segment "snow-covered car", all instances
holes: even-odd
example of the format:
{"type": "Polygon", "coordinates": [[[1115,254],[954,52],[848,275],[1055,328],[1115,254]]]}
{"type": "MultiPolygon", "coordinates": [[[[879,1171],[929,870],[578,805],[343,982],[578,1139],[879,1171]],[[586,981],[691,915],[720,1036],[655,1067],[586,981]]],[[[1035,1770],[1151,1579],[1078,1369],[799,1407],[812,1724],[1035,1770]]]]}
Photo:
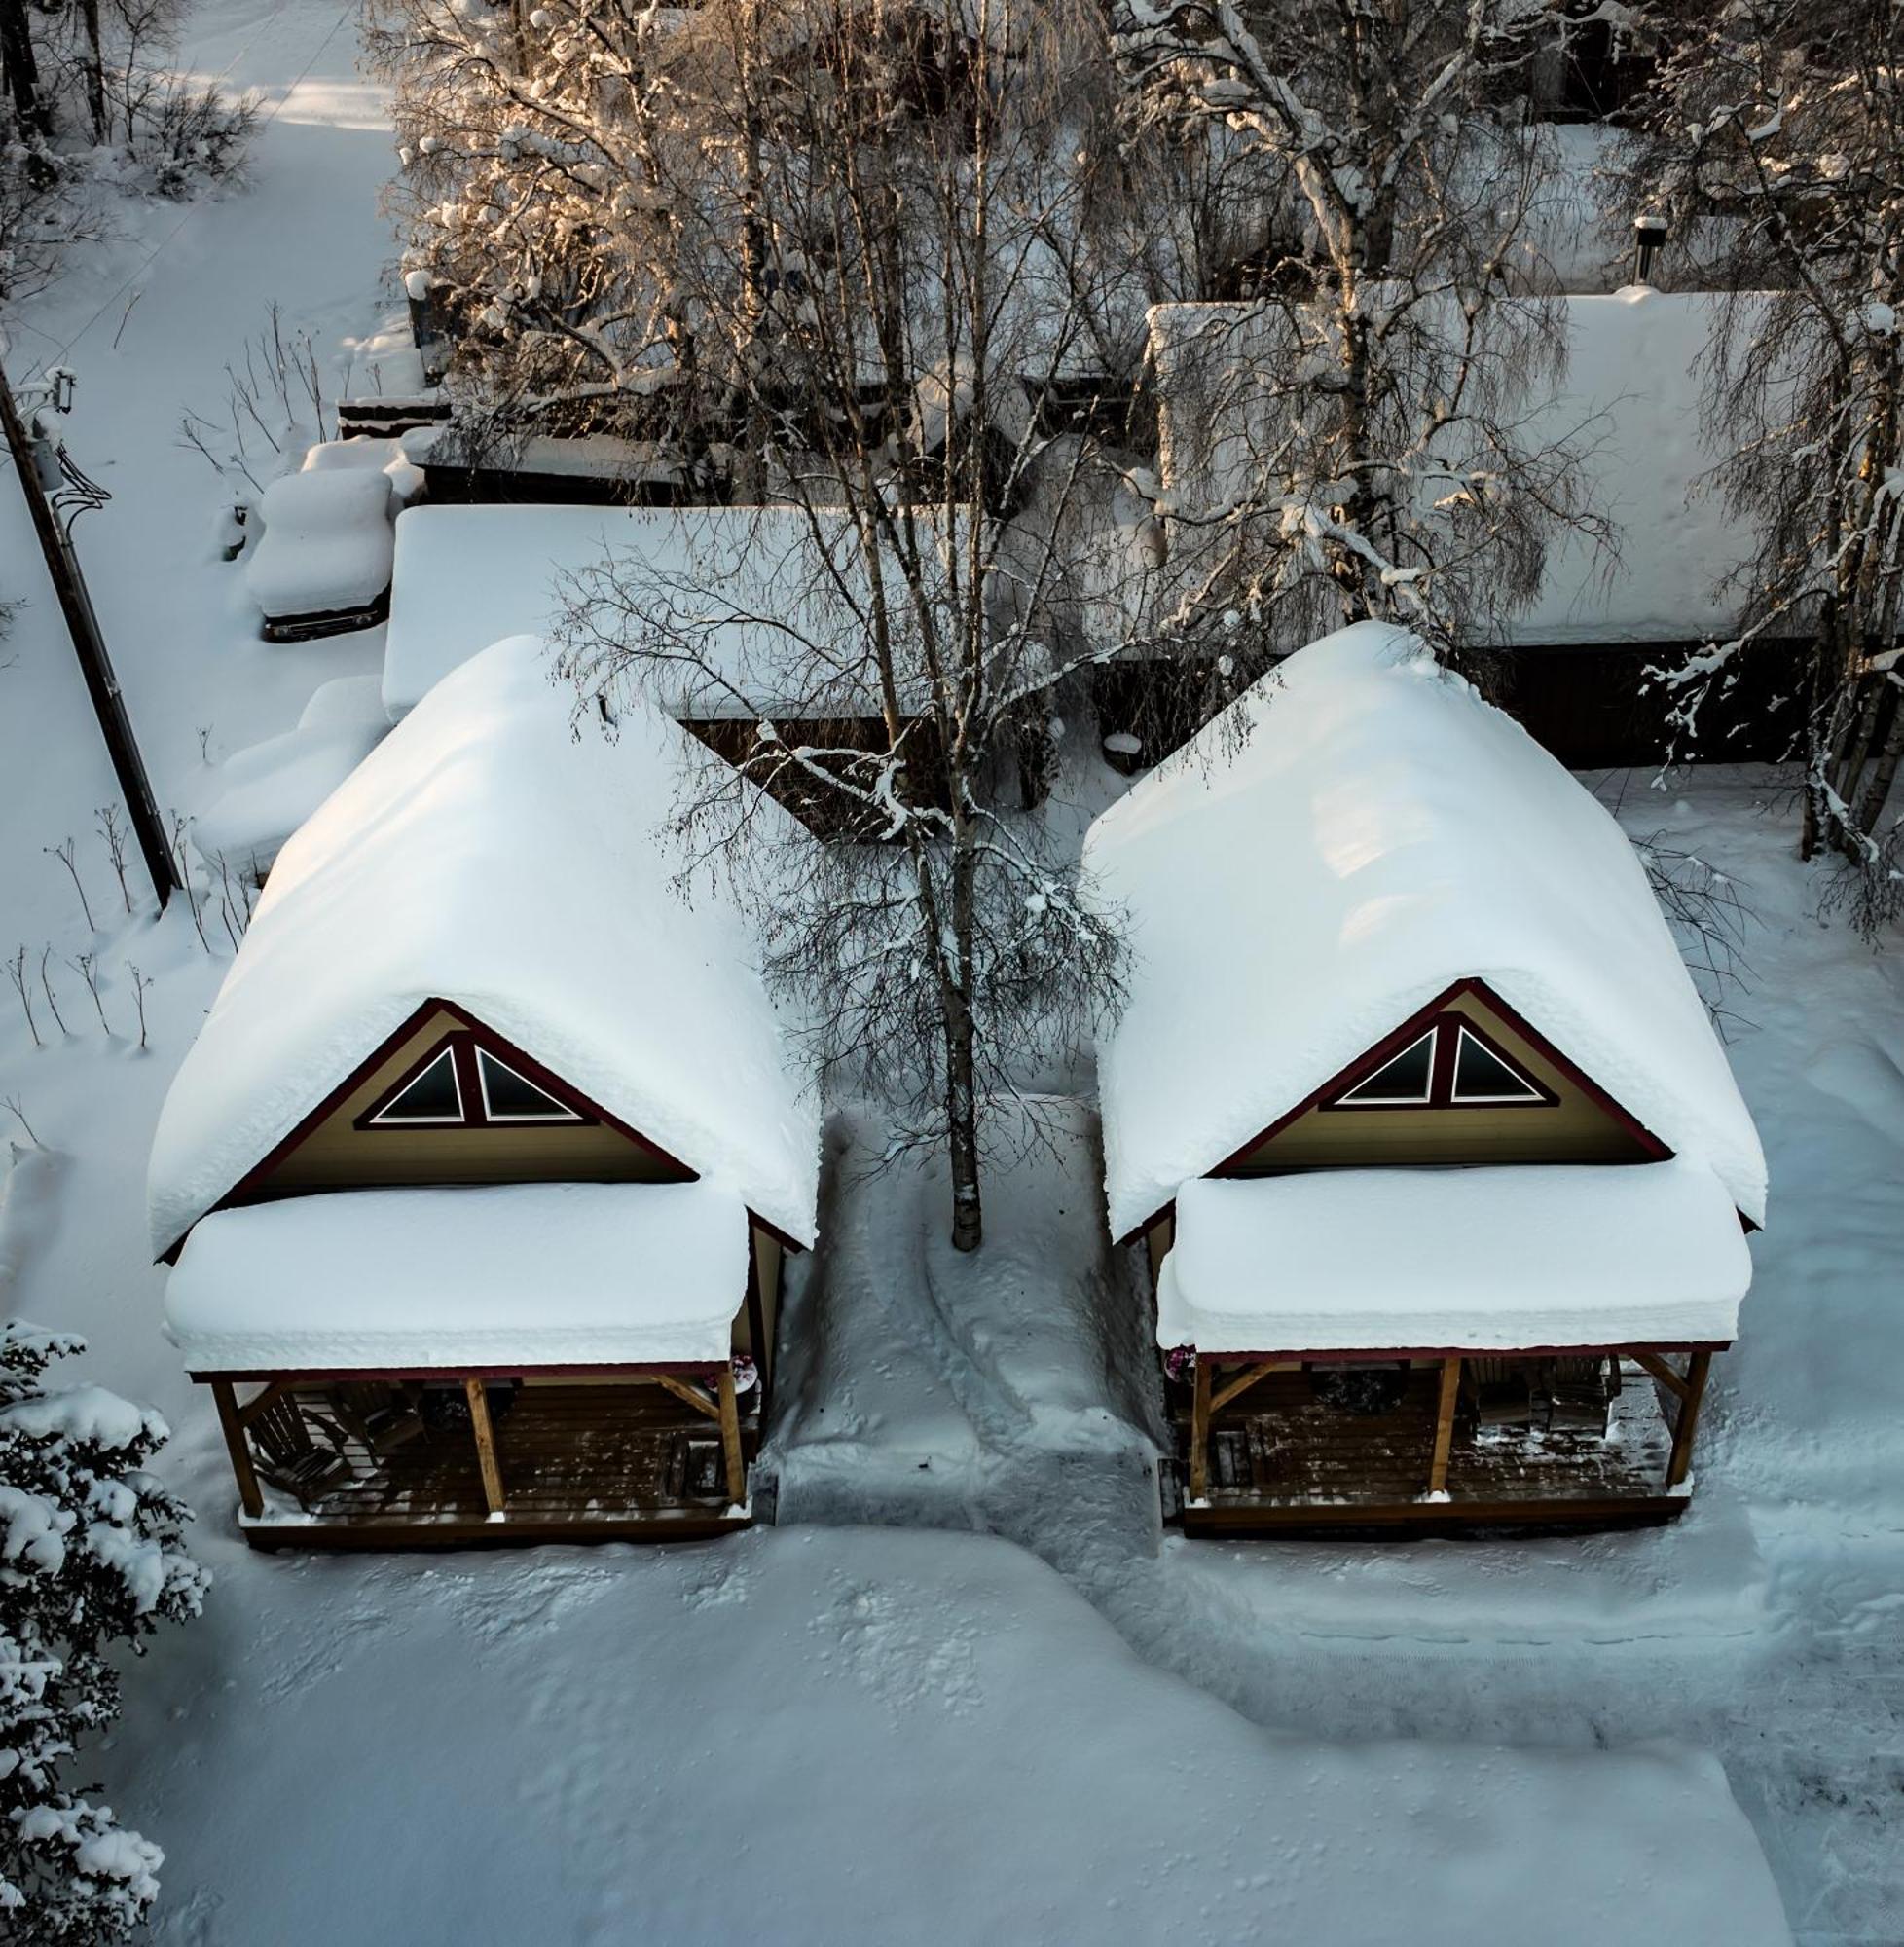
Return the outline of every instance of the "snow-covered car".
{"type": "Polygon", "coordinates": [[[393,557],[393,522],[398,491],[381,468],[310,469],[271,483],[260,504],[265,531],[247,566],[247,585],[264,614],[264,636],[275,643],[296,641],[373,626],[386,614],[393,557]]]}

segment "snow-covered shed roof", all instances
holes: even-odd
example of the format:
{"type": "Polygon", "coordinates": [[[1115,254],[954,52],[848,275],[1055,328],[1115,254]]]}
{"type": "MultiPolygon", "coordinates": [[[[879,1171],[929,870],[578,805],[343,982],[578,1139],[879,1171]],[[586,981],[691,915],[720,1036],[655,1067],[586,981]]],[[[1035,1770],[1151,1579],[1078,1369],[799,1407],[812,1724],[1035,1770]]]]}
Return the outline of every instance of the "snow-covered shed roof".
{"type": "Polygon", "coordinates": [[[1130,1232],[1458,981],[1480,979],[1672,1152],[1706,1164],[1747,1217],[1762,1218],[1767,1178],[1757,1133],[1633,849],[1605,809],[1511,718],[1436,664],[1415,637],[1388,625],[1363,622],[1296,653],[1094,822],[1082,854],[1089,897],[1122,912],[1131,950],[1126,1006],[1098,1047],[1112,1232],[1130,1232]]]}
{"type": "Polygon", "coordinates": [[[1750,1255],[1731,1196],[1703,1164],[1675,1158],[1651,1164],[1342,1169],[1185,1183],[1178,1196],[1175,1239],[1159,1272],[1157,1341],[1166,1348],[1190,1343],[1204,1351],[1306,1354],[1392,1349],[1505,1352],[1632,1344],[1724,1343],[1736,1337],[1739,1305],[1752,1278],[1750,1255]]]}
{"type": "Polygon", "coordinates": [[[166,1283],[165,1325],[191,1371],[229,1373],[722,1362],[730,1355],[732,1322],[745,1298],[749,1265],[748,1217],[739,1196],[714,1184],[540,1184],[346,1191],[216,1211],[194,1229],[166,1283]]]}
{"type": "MultiPolygon", "coordinates": [[[[455,1004],[802,1245],[814,1237],[819,1114],[757,971],[760,942],[723,882],[697,871],[686,899],[674,886],[683,862],[665,831],[684,766],[719,761],[639,698],[625,701],[612,738],[590,721],[571,729],[571,694],[553,680],[541,643],[523,637],[497,643],[446,679],[284,846],[205,1024],[177,1074],[159,1120],[150,1167],[149,1203],[154,1246],[165,1251],[428,1000],[455,1004]]],[[[789,816],[764,798],[751,816],[763,849],[796,871],[812,839],[789,816]]]]}
{"type": "Polygon", "coordinates": [[[384,667],[384,707],[398,719],[446,675],[501,635],[547,632],[564,612],[564,582],[614,559],[623,565],[642,620],[664,624],[657,639],[676,650],[685,643],[720,680],[683,662],[659,677],[653,693],[670,714],[709,719],[770,709],[789,717],[879,715],[880,700],[864,629],[864,570],[858,542],[846,518],[824,523],[824,549],[807,509],[792,507],[614,508],[587,504],[419,506],[399,518],[384,667]]]}
{"type": "MultiPolygon", "coordinates": [[[[1722,456],[1701,428],[1702,362],[1722,323],[1722,297],[1629,287],[1610,294],[1556,296],[1540,300],[1559,312],[1568,343],[1564,374],[1548,396],[1529,396],[1518,409],[1516,440],[1529,450],[1565,443],[1575,449],[1591,503],[1612,523],[1618,549],[1614,560],[1575,536],[1558,536],[1551,550],[1539,598],[1507,625],[1512,642],[1548,646],[1690,642],[1728,629],[1734,601],[1714,588],[1749,559],[1755,543],[1750,524],[1734,519],[1707,478],[1722,456]]],[[[1231,304],[1164,304],[1152,311],[1150,324],[1161,417],[1160,463],[1167,505],[1182,513],[1226,508],[1247,497],[1251,454],[1262,449],[1262,430],[1247,423],[1254,412],[1281,412],[1272,389],[1247,382],[1247,364],[1271,358],[1285,330],[1275,307],[1231,304]]],[[[1178,545],[1195,550],[1195,530],[1186,528],[1178,545]]]]}

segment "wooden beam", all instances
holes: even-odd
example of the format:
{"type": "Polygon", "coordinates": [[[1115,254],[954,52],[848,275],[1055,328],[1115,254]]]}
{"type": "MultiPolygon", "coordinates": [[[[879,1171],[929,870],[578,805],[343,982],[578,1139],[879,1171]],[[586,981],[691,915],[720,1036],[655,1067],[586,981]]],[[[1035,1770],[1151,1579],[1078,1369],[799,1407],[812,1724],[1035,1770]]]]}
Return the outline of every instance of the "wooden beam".
{"type": "Polygon", "coordinates": [[[255,1521],[263,1515],[263,1500],[232,1382],[229,1378],[212,1378],[210,1385],[238,1486],[244,1514],[255,1521]]]}
{"type": "Polygon", "coordinates": [[[734,1376],[730,1362],[721,1366],[718,1372],[719,1417],[727,1490],[730,1504],[738,1507],[746,1502],[746,1481],[734,1376]]]}
{"type": "Polygon", "coordinates": [[[671,1375],[658,1373],[641,1376],[678,1398],[698,1412],[717,1421],[720,1417],[720,1409],[716,1402],[695,1386],[671,1375]]]}
{"type": "Polygon", "coordinates": [[[1268,1361],[1255,1365],[1215,1393],[1210,1402],[1209,1411],[1212,1415],[1269,1374],[1285,1367],[1288,1362],[1268,1361]]]}
{"type": "Polygon", "coordinates": [[[506,1506],[484,1380],[469,1377],[463,1383],[469,1408],[487,1506],[492,1517],[503,1513],[506,1506]]]}
{"type": "Polygon", "coordinates": [[[1208,1455],[1211,1405],[1212,1363],[1207,1357],[1198,1356],[1195,1367],[1189,1461],[1189,1499],[1199,1503],[1207,1498],[1208,1475],[1208,1455]]]}
{"type": "Polygon", "coordinates": [[[1666,1478],[1667,1488],[1673,1488],[1683,1485],[1690,1471],[1693,1444],[1712,1356],[1709,1351],[1700,1350],[1692,1354],[1685,1381],[1685,1391],[1677,1414],[1666,1478]]]}
{"type": "Polygon", "coordinates": [[[1665,1358],[1655,1353],[1637,1351],[1630,1355],[1641,1368],[1682,1401],[1688,1396],[1688,1379],[1672,1369],[1665,1358]]]}
{"type": "Polygon", "coordinates": [[[1455,1414],[1463,1361],[1459,1356],[1449,1356],[1442,1363],[1435,1436],[1428,1484],[1428,1492],[1439,1496],[1446,1493],[1455,1414]]]}

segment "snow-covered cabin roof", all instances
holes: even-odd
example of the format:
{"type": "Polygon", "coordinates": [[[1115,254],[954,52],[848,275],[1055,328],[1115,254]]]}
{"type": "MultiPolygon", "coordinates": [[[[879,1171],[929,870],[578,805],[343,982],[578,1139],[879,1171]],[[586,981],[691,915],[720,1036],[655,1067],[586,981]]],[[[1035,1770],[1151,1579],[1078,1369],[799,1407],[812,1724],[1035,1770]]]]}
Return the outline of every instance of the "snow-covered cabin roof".
{"type": "MultiPolygon", "coordinates": [[[[684,766],[719,761],[639,698],[626,701],[612,738],[590,722],[571,729],[572,693],[553,681],[542,643],[523,637],[497,643],[447,678],[284,846],[206,1022],[177,1074],[160,1118],[150,1167],[149,1201],[154,1246],[165,1251],[428,1000],[455,1004],[802,1245],[814,1236],[819,1115],[757,971],[759,941],[722,882],[697,872],[686,900],[674,887],[683,861],[665,831],[684,766]]],[[[764,798],[750,816],[764,850],[797,872],[813,840],[787,814],[764,798]]]]}
{"type": "Polygon", "coordinates": [[[730,1353],[732,1321],[744,1302],[749,1268],[748,1217],[736,1194],[713,1184],[538,1184],[335,1192],[218,1211],[195,1227],[166,1284],[165,1323],[190,1371],[230,1373],[723,1362],[730,1353]]]}
{"type": "Polygon", "coordinates": [[[1159,1273],[1157,1341],[1166,1348],[1190,1343],[1204,1351],[1306,1354],[1392,1349],[1506,1352],[1633,1344],[1725,1343],[1736,1338],[1739,1306],[1751,1280],[1751,1257],[1731,1197],[1704,1165],[1678,1158],[1648,1164],[1332,1169],[1248,1179],[1200,1179],[1182,1186],[1174,1241],[1159,1273]]]}
{"type": "Polygon", "coordinates": [[[384,666],[384,702],[392,718],[400,718],[441,679],[500,635],[548,632],[564,613],[564,583],[615,558],[646,620],[667,625],[645,633],[674,649],[687,643],[718,679],[684,663],[655,674],[654,695],[670,714],[710,719],[772,710],[784,716],[878,716],[881,704],[865,633],[865,573],[858,542],[846,518],[822,519],[819,538],[810,513],[798,507],[614,508],[588,504],[419,506],[399,518],[384,666]]]}
{"type": "Polygon", "coordinates": [[[1094,822],[1082,854],[1089,897],[1123,912],[1131,950],[1127,1004],[1098,1048],[1112,1232],[1127,1234],[1458,981],[1480,979],[1675,1154],[1705,1163],[1747,1217],[1763,1217],[1766,1170],[1755,1128],[1633,849],[1606,810],[1516,722],[1437,665],[1414,636],[1370,622],[1335,633],[1289,659],[1094,822]]]}
{"type": "MultiPolygon", "coordinates": [[[[1567,339],[1566,370],[1551,396],[1526,399],[1515,437],[1529,450],[1566,442],[1579,453],[1583,486],[1616,532],[1616,560],[1568,535],[1556,538],[1535,605],[1508,624],[1510,640],[1531,645],[1671,643],[1702,640],[1729,627],[1734,602],[1714,587],[1750,558],[1755,544],[1750,524],[1733,518],[1707,478],[1722,456],[1701,428],[1702,361],[1722,322],[1723,297],[1629,287],[1610,294],[1556,296],[1541,301],[1561,312],[1567,339]]],[[[1246,422],[1254,411],[1278,411],[1271,392],[1239,377],[1251,361],[1270,359],[1283,328],[1275,308],[1241,304],[1171,304],[1151,312],[1151,341],[1162,419],[1160,463],[1167,504],[1180,512],[1227,507],[1247,496],[1250,456],[1263,442],[1246,422]]]]}

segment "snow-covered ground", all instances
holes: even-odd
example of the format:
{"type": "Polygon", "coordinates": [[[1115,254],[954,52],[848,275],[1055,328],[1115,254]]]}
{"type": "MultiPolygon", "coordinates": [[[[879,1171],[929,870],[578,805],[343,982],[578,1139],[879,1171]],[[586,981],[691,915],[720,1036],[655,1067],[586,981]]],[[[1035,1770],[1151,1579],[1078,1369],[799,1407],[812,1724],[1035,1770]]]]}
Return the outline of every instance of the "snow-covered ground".
{"type": "MultiPolygon", "coordinates": [[[[776,1456],[784,1519],[809,1522],[690,1549],[331,1561],[249,1556],[236,1536],[223,1443],[158,1330],[161,1275],[148,1266],[143,1164],[160,1100],[230,957],[221,915],[126,916],[92,815],[116,795],[49,597],[38,587],[0,653],[0,956],[48,962],[66,1033],[38,1007],[42,1050],[0,982],[0,1083],[44,1148],[0,1109],[0,1278],[7,1307],[92,1336],[87,1376],[158,1403],[177,1430],[161,1467],[201,1512],[199,1549],[218,1577],[203,1621],[160,1642],[98,1771],[115,1805],[168,1849],[157,1937],[180,1941],[1114,1939],[1601,1940],[1641,1925],[1687,1942],[1777,1939],[1779,1922],[1708,1749],[1756,1830],[1795,1933],[1809,1944],[1904,1941],[1904,1317],[1895,1267],[1904,1222],[1904,970],[1811,916],[1817,897],[1754,779],[1704,776],[1675,799],[1624,776],[1597,781],[1629,825],[1722,866],[1756,912],[1731,1051],[1770,1151],[1775,1196],[1739,1349],[1715,1364],[1693,1513],[1673,1531],[1568,1542],[1360,1548],[1160,1540],[1145,1438],[1153,1408],[1127,1266],[1101,1239],[1093,1119],[1060,1103],[1053,1148],[991,1194],[980,1264],[952,1258],[930,1176],[861,1177],[864,1115],[838,1120],[818,1257],[801,1264],[776,1456]],[[96,932],[52,848],[72,835],[96,932]],[[70,962],[96,953],[108,1036],[70,962]],[[140,1050],[132,963],[151,983],[140,1050]]],[[[162,803],[189,804],[213,760],[292,727],[318,682],[379,668],[382,631],[285,647],[259,642],[239,569],[219,560],[220,482],[173,438],[184,406],[214,409],[269,302],[313,336],[332,396],[354,381],[389,300],[377,195],[391,166],[384,104],[353,72],[354,7],[208,0],[192,50],[201,68],[265,91],[270,118],[244,193],[128,213],[127,239],[87,259],[16,331],[14,372],[63,357],[82,380],[72,448],[116,497],[78,536],[162,803]]],[[[0,490],[0,562],[31,562],[22,509],[0,490]]]]}

